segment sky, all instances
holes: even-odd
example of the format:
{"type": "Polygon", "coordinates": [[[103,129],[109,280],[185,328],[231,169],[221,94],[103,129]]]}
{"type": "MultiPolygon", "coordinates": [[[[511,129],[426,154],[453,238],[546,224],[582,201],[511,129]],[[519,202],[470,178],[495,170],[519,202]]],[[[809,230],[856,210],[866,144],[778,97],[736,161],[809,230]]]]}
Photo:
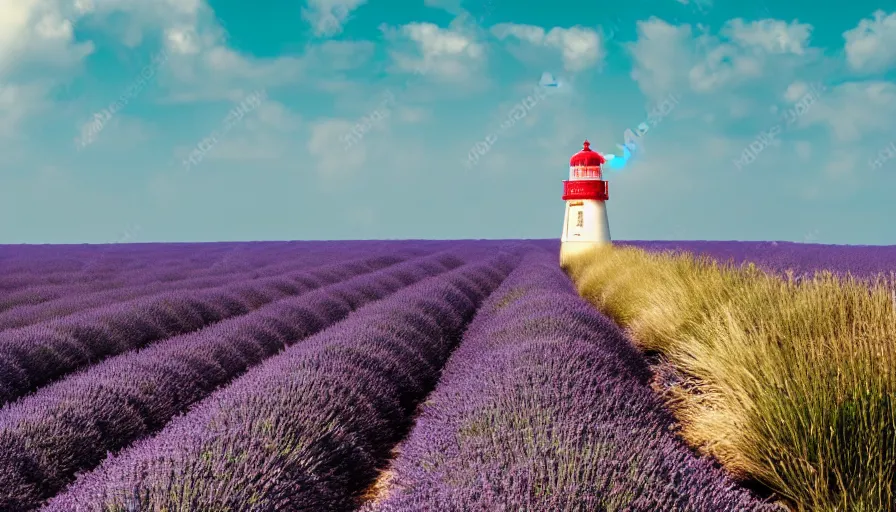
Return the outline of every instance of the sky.
{"type": "Polygon", "coordinates": [[[625,131],[649,121],[634,159],[622,170],[608,173],[610,234],[618,240],[778,240],[846,244],[896,244],[896,11],[882,0],[855,0],[850,2],[678,0],[512,2],[508,0],[266,0],[4,0],[0,5],[0,234],[1,244],[167,242],[236,240],[559,238],[563,221],[562,180],[568,178],[568,161],[587,137],[595,151],[617,153],[625,131]],[[556,88],[539,84],[545,72],[556,80],[556,88]]]}

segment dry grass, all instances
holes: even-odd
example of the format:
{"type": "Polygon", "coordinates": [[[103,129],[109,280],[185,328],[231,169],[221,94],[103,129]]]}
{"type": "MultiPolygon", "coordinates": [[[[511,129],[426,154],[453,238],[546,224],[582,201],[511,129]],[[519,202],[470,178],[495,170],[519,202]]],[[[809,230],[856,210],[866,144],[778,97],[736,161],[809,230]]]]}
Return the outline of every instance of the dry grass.
{"type": "Polygon", "coordinates": [[[643,350],[659,352],[683,379],[666,391],[666,398],[682,425],[682,436],[700,450],[715,457],[736,475],[761,481],[802,512],[842,511],[873,512],[894,510],[896,504],[896,315],[892,291],[884,282],[869,283],[824,272],[805,280],[772,276],[751,267],[735,267],[684,254],[649,253],[639,249],[608,247],[562,262],[582,295],[626,328],[643,350]]]}

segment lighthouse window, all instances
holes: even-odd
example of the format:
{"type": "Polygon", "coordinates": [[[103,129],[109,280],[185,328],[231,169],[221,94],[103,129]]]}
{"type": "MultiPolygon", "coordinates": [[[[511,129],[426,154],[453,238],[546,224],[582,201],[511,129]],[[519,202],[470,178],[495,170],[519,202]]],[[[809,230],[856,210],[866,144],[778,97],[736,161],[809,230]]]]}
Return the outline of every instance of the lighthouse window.
{"type": "Polygon", "coordinates": [[[579,211],[578,210],[577,215],[576,227],[583,227],[584,216],[583,215],[583,211],[579,211]]]}

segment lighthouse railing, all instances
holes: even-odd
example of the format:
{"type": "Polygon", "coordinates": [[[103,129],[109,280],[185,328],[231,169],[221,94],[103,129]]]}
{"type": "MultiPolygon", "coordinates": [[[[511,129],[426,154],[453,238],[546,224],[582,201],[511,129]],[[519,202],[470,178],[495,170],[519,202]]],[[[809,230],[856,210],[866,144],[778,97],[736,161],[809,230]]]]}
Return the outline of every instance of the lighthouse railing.
{"type": "Polygon", "coordinates": [[[570,166],[570,180],[578,180],[583,179],[598,180],[602,179],[602,171],[600,166],[570,166]]]}

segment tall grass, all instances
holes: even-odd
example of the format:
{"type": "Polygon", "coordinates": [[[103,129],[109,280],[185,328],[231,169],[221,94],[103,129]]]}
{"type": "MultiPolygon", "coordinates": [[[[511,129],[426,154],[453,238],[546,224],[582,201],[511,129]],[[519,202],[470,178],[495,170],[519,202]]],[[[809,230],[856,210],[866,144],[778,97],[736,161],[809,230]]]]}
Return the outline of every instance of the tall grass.
{"type": "Polygon", "coordinates": [[[872,283],[824,272],[807,279],[775,277],[751,266],[737,267],[686,254],[651,253],[635,248],[606,247],[563,261],[563,267],[576,283],[581,294],[627,329],[642,350],[659,353],[681,378],[671,383],[667,402],[682,424],[682,435],[690,444],[715,457],[735,475],[764,483],[801,512],[854,511],[858,512],[889,511],[896,507],[896,327],[893,292],[883,279],[872,283]]]}

